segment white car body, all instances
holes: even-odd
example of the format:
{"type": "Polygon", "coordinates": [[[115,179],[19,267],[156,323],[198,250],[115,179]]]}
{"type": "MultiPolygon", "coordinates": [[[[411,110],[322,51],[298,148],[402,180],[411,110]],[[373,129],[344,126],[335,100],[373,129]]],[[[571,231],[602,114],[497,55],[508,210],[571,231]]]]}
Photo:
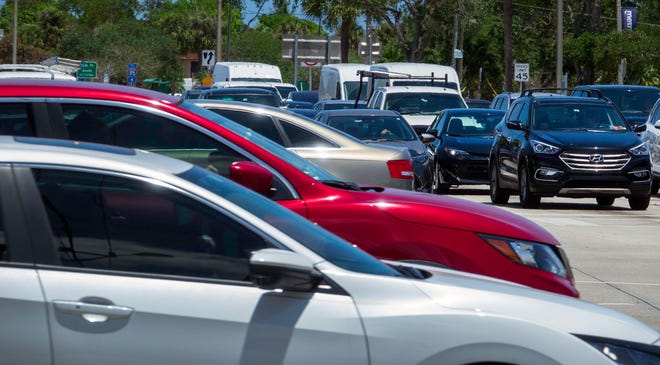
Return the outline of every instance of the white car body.
{"type": "Polygon", "coordinates": [[[430,86],[390,86],[377,88],[371,96],[367,104],[367,108],[391,110],[396,110],[405,118],[407,122],[417,130],[429,126],[440,111],[446,108],[468,108],[464,100],[459,91],[449,88],[430,86]],[[402,97],[409,98],[411,101],[410,105],[404,107],[400,106],[398,102],[392,102],[393,98],[400,98],[402,97]],[[434,103],[423,95],[437,95],[437,98],[447,99],[441,103],[434,103]]]}
{"type": "Polygon", "coordinates": [[[254,62],[218,62],[214,65],[212,80],[213,83],[221,82],[242,81],[282,82],[281,72],[278,66],[254,62]]]}
{"type": "Polygon", "coordinates": [[[640,136],[643,141],[647,143],[649,149],[652,166],[653,179],[652,188],[652,194],[657,194],[660,186],[660,99],[658,99],[650,111],[649,115],[646,122],[646,129],[640,136]]]}
{"type": "MultiPolygon", "coordinates": [[[[319,77],[319,100],[355,100],[357,94],[353,95],[349,95],[349,93],[359,91],[360,77],[357,73],[362,70],[368,70],[369,66],[364,64],[344,63],[334,64],[323,65],[321,69],[321,73],[319,77]]],[[[367,90],[367,82],[365,78],[363,88],[362,94],[366,94],[367,90]]]]}
{"type": "MultiPolygon", "coordinates": [[[[77,142],[5,137],[0,137],[0,165],[1,194],[18,208],[40,200],[30,170],[56,169],[149,183],[168,194],[187,196],[216,214],[226,216],[266,237],[276,247],[254,251],[249,260],[251,280],[200,279],[192,276],[82,268],[37,262],[8,264],[0,261],[0,318],[7,328],[0,333],[1,364],[172,364],[344,364],[434,364],[453,365],[488,362],[514,364],[554,365],[559,364],[616,364],[576,335],[587,335],[633,342],[638,346],[657,349],[660,333],[639,322],[618,312],[575,299],[480,276],[416,265],[431,276],[426,279],[394,275],[395,271],[300,216],[259,195],[197,167],[200,173],[220,182],[218,195],[176,175],[194,168],[190,164],[148,152],[77,142]],[[354,262],[370,266],[375,273],[342,268],[354,262]],[[12,182],[12,178],[22,179],[20,184],[12,182]],[[251,198],[254,203],[239,204],[251,198]],[[260,216],[273,220],[271,225],[260,216]]],[[[53,246],[47,239],[39,243],[53,246]]],[[[37,220],[49,218],[35,214],[37,220]]],[[[35,238],[41,233],[31,230],[35,238]]]]}

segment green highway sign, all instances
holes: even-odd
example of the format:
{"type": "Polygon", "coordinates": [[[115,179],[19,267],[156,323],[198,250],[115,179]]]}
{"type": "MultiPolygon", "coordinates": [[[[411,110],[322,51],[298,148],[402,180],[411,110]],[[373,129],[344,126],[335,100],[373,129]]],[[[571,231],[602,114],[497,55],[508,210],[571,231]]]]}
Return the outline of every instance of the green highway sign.
{"type": "Polygon", "coordinates": [[[77,77],[80,78],[91,78],[93,79],[97,77],[97,63],[95,62],[83,61],[80,63],[80,67],[77,73],[77,77]]]}

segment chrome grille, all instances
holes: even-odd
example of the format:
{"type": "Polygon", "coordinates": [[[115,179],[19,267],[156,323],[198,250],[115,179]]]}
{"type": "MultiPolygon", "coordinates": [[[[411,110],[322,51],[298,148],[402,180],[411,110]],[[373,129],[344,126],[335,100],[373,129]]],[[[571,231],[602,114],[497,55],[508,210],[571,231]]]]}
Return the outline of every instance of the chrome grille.
{"type": "Polygon", "coordinates": [[[616,154],[612,153],[608,154],[592,153],[577,153],[565,152],[560,155],[560,159],[569,167],[574,170],[595,171],[618,171],[624,168],[624,167],[631,159],[629,155],[624,153],[616,154]]]}

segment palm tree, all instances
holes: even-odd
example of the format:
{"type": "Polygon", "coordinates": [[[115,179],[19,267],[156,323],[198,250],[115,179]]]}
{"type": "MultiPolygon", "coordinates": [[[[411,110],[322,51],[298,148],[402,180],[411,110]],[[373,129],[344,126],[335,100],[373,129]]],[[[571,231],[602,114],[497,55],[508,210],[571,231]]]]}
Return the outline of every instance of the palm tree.
{"type": "Polygon", "coordinates": [[[352,28],[361,12],[361,9],[355,0],[340,0],[336,1],[320,0],[301,0],[302,9],[307,15],[317,18],[321,18],[325,16],[325,25],[331,28],[335,28],[339,25],[339,29],[341,44],[341,63],[349,63],[350,36],[352,28]]]}

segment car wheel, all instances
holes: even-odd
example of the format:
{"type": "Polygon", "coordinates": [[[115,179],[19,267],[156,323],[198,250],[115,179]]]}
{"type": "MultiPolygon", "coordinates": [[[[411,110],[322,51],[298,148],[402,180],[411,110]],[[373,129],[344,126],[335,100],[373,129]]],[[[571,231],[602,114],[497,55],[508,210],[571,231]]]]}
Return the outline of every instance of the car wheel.
{"type": "Polygon", "coordinates": [[[541,198],[539,195],[533,194],[530,190],[529,182],[530,183],[529,175],[525,166],[522,166],[519,179],[519,194],[520,202],[523,208],[538,208],[540,204],[541,198]]]}
{"type": "Polygon", "coordinates": [[[493,162],[490,173],[490,196],[492,204],[506,204],[508,201],[510,196],[509,192],[503,189],[499,185],[499,181],[497,167],[493,162]]]}
{"type": "Polygon", "coordinates": [[[633,210],[645,210],[648,208],[650,201],[650,195],[646,195],[648,196],[632,196],[628,198],[630,208],[633,210]]]}
{"type": "Polygon", "coordinates": [[[660,189],[660,180],[654,180],[652,181],[651,190],[651,194],[654,195],[658,193],[660,189]]]}
{"type": "Polygon", "coordinates": [[[442,182],[441,173],[440,168],[438,164],[435,164],[433,176],[433,184],[432,189],[433,193],[438,194],[448,194],[450,190],[450,185],[442,182]]]}
{"type": "Polygon", "coordinates": [[[598,197],[596,198],[598,206],[610,206],[614,203],[615,199],[616,198],[610,197],[598,197]]]}

